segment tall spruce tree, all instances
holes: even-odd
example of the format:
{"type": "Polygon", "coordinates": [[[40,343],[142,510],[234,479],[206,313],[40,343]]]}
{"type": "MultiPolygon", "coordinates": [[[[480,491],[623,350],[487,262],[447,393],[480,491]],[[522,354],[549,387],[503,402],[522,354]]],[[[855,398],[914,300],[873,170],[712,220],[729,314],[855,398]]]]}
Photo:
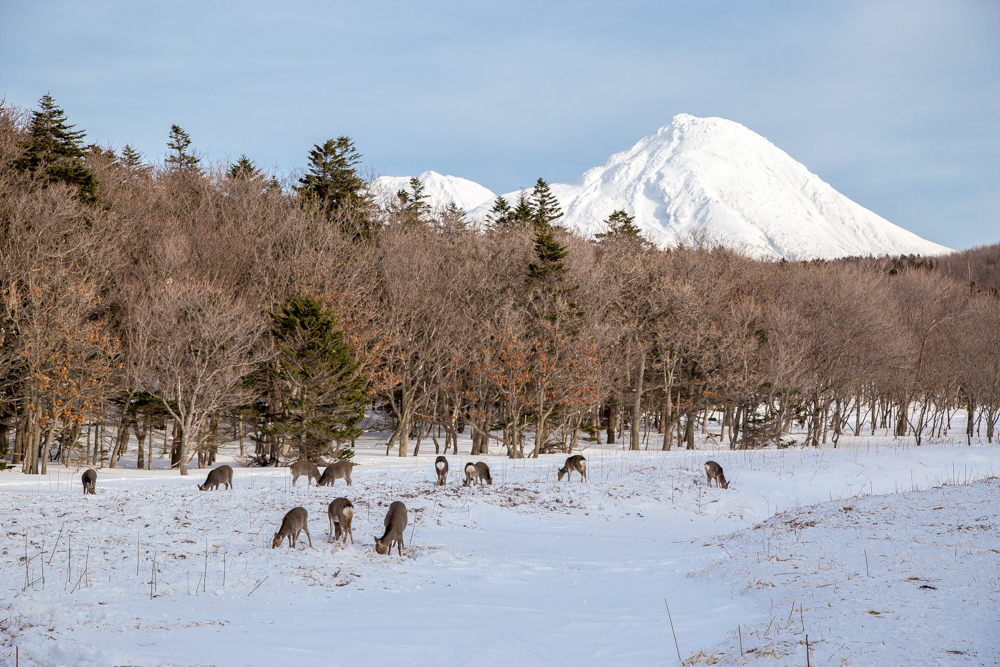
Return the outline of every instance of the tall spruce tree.
{"type": "Polygon", "coordinates": [[[563,281],[566,270],[564,259],[568,253],[568,249],[558,242],[551,227],[538,227],[535,232],[534,249],[537,261],[529,263],[527,271],[527,279],[529,283],[541,286],[545,288],[552,288],[555,284],[563,281]]]}
{"type": "Polygon", "coordinates": [[[374,225],[367,213],[368,202],[365,193],[365,182],[358,174],[356,168],[362,157],[356,150],[351,139],[345,136],[341,136],[336,139],[331,139],[320,145],[316,144],[309,154],[309,168],[296,187],[303,204],[319,206],[328,219],[340,218],[347,232],[356,238],[370,238],[374,232],[374,225]]]}
{"type": "Polygon", "coordinates": [[[501,227],[508,226],[512,220],[513,212],[509,204],[503,196],[497,196],[490,211],[487,216],[487,223],[493,226],[501,227]]]}
{"type": "Polygon", "coordinates": [[[530,199],[532,214],[532,220],[537,228],[548,227],[562,216],[561,208],[557,199],[552,193],[546,181],[542,178],[538,178],[530,199]]]}
{"type": "Polygon", "coordinates": [[[626,211],[619,209],[610,214],[604,222],[607,231],[594,235],[600,241],[608,241],[620,239],[638,243],[645,246],[647,243],[640,233],[639,228],[634,225],[634,216],[627,215],[626,211]]]}
{"type": "Polygon", "coordinates": [[[38,175],[47,183],[63,182],[76,187],[82,200],[91,204],[96,203],[99,184],[97,177],[84,163],[87,151],[82,142],[86,132],[73,130],[74,126],[68,124],[65,113],[56,104],[51,95],[46,94],[39,101],[39,110],[33,111],[23,155],[15,163],[15,168],[38,175]]]}
{"type": "Polygon", "coordinates": [[[431,207],[427,201],[428,197],[423,184],[417,177],[411,177],[408,183],[411,191],[402,189],[397,192],[397,197],[405,217],[411,222],[415,223],[420,222],[430,213],[431,207]]]}
{"type": "Polygon", "coordinates": [[[238,161],[230,166],[229,177],[236,179],[250,179],[259,177],[262,175],[260,171],[248,157],[243,153],[238,161]]]}
{"type": "Polygon", "coordinates": [[[176,172],[194,172],[200,170],[200,159],[190,151],[192,142],[188,133],[175,123],[170,130],[168,144],[168,154],[165,160],[168,170],[176,172]]]}
{"type": "Polygon", "coordinates": [[[514,207],[510,218],[512,225],[533,225],[536,220],[533,205],[523,189],[519,194],[518,200],[514,207]]]}
{"type": "Polygon", "coordinates": [[[144,162],[142,154],[127,143],[122,150],[119,162],[122,168],[137,176],[149,176],[152,172],[152,167],[144,162]]]}
{"type": "Polygon", "coordinates": [[[300,459],[316,460],[328,456],[342,456],[341,445],[360,435],[358,425],[363,417],[367,398],[364,379],[360,376],[358,363],[353,357],[333,314],[312,296],[293,296],[283,305],[280,313],[272,313],[272,334],[279,354],[269,367],[269,375],[281,399],[281,405],[264,435],[278,434],[298,448],[300,459]]]}

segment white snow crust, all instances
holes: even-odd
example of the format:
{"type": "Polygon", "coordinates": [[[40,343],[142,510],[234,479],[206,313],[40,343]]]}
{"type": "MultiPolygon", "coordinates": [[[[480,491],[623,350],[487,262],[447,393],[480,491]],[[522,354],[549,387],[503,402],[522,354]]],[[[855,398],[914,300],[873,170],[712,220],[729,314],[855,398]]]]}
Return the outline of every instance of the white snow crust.
{"type": "MultiPolygon", "coordinates": [[[[352,487],[291,486],[289,469],[235,468],[234,490],[197,491],[207,470],[181,478],[156,457],[156,471],[129,470],[135,458],[98,472],[97,496],[82,496],[78,470],[53,466],[46,477],[0,472],[0,664],[13,664],[16,645],[22,665],[328,665],[332,664],[451,665],[677,665],[666,600],[685,664],[805,665],[805,635],[809,635],[812,665],[987,665],[1000,660],[1000,531],[999,446],[953,439],[913,448],[887,437],[841,437],[841,448],[731,451],[700,437],[696,451],[628,453],[612,445],[588,447],[589,483],[556,481],[561,455],[513,462],[496,454],[479,457],[492,467],[494,485],[464,489],[459,478],[468,455],[450,456],[449,485],[436,487],[433,444],[425,440],[418,458],[385,457],[384,433],[359,439],[352,487]],[[372,543],[392,500],[403,500],[411,512],[403,556],[377,556],[372,543]],[[331,545],[327,541],[326,505],[343,494],[355,503],[354,545],[331,545]],[[313,549],[303,535],[297,548],[270,549],[271,536],[289,508],[307,508],[313,549]],[[709,458],[724,466],[730,489],[707,488],[703,464],[709,458]]],[[[219,462],[234,462],[231,442],[219,462]]]]}

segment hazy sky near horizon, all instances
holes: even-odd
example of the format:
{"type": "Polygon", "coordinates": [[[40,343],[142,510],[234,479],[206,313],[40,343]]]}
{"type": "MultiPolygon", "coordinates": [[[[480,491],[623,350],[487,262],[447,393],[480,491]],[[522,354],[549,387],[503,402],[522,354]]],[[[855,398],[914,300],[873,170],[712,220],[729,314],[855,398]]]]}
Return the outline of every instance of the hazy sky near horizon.
{"type": "Polygon", "coordinates": [[[143,2],[115,0],[17,2],[0,0],[0,93],[9,103],[31,108],[48,91],[91,142],[139,148],[152,162],[163,158],[170,124],[182,125],[207,159],[234,160],[244,153],[261,166],[284,173],[303,169],[311,146],[341,134],[351,136],[373,175],[416,175],[428,169],[470,179],[500,193],[531,186],[539,175],[551,182],[568,182],[671,121],[677,113],[728,118],[761,134],[848,197],[889,220],[931,240],[956,249],[1000,241],[1000,2],[963,0],[860,2],[627,1],[475,2],[143,2]]]}

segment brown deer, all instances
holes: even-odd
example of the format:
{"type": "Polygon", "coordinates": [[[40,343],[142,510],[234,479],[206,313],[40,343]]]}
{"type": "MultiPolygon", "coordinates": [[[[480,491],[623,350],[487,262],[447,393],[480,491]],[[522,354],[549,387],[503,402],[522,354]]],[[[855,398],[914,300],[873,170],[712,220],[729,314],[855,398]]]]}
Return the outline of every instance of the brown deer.
{"type": "Polygon", "coordinates": [[[705,465],[705,469],[708,479],[708,486],[710,486],[713,479],[715,480],[717,485],[724,489],[728,489],[729,484],[726,480],[723,472],[723,468],[717,463],[713,461],[708,461],[705,465]]]}
{"type": "Polygon", "coordinates": [[[403,537],[407,523],[407,509],[401,501],[394,501],[389,507],[387,514],[384,520],[385,532],[382,538],[375,538],[376,552],[381,555],[390,554],[393,543],[397,546],[399,555],[402,556],[403,537]]]}
{"type": "Polygon", "coordinates": [[[571,476],[573,472],[578,472],[583,481],[587,481],[587,460],[581,455],[574,455],[567,458],[563,467],[558,470],[558,480],[561,481],[563,477],[568,475],[568,481],[571,480],[571,476]]]}
{"type": "Polygon", "coordinates": [[[481,486],[484,479],[487,485],[491,485],[492,481],[489,468],[487,464],[482,462],[468,462],[464,469],[466,475],[466,479],[463,486],[469,486],[473,481],[477,481],[481,486]]]}
{"type": "Polygon", "coordinates": [[[321,478],[319,479],[318,486],[333,486],[338,478],[344,478],[348,486],[352,486],[351,475],[354,463],[346,460],[342,460],[331,465],[327,466],[321,478]]]}
{"type": "Polygon", "coordinates": [[[95,491],[97,475],[96,471],[92,469],[87,469],[82,475],[83,493],[85,495],[89,494],[96,495],[95,491]]]}
{"type": "Polygon", "coordinates": [[[449,467],[446,457],[440,455],[436,457],[435,463],[435,467],[437,475],[437,485],[445,485],[449,467]]]}
{"type": "Polygon", "coordinates": [[[199,490],[217,490],[220,484],[225,488],[232,489],[232,485],[233,469],[228,465],[222,465],[210,471],[204,484],[198,486],[199,490]]]}
{"type": "Polygon", "coordinates": [[[289,467],[292,475],[292,483],[294,487],[299,476],[307,476],[307,487],[314,480],[320,480],[320,475],[319,470],[315,463],[309,461],[301,460],[294,463],[289,467]]]}
{"type": "Polygon", "coordinates": [[[353,504],[347,498],[339,497],[330,503],[328,510],[328,515],[330,523],[330,542],[343,540],[346,545],[347,536],[350,535],[352,544],[354,543],[351,525],[354,512],[353,504]]]}
{"type": "Polygon", "coordinates": [[[309,541],[309,546],[312,547],[311,542],[311,537],[308,530],[307,521],[308,514],[306,509],[302,507],[296,507],[289,511],[284,517],[280,529],[274,536],[272,540],[272,548],[277,548],[287,536],[290,549],[296,546],[298,537],[301,531],[305,532],[309,541]]]}

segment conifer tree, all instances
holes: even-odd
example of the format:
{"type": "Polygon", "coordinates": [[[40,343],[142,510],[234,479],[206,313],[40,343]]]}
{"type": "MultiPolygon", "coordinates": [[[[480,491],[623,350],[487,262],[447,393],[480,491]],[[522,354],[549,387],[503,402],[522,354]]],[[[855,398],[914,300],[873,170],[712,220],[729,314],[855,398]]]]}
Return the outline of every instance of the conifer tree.
{"type": "Polygon", "coordinates": [[[534,248],[537,261],[529,263],[527,271],[527,282],[549,288],[555,284],[563,281],[566,270],[563,260],[568,255],[568,249],[556,240],[553,229],[549,226],[536,229],[534,244],[534,248]]]}
{"type": "Polygon", "coordinates": [[[507,226],[512,222],[513,212],[509,204],[503,196],[497,196],[490,211],[487,216],[487,223],[494,226],[507,226]]]}
{"type": "Polygon", "coordinates": [[[279,313],[272,313],[272,333],[278,352],[276,360],[270,365],[269,374],[282,399],[280,409],[265,431],[265,435],[277,434],[289,439],[299,450],[299,458],[315,460],[323,456],[341,456],[340,445],[360,435],[358,425],[363,417],[367,397],[364,380],[360,375],[358,362],[353,357],[333,314],[312,296],[296,296],[288,299],[279,313]]]}
{"type": "Polygon", "coordinates": [[[460,207],[452,200],[441,210],[436,221],[436,226],[443,231],[449,233],[453,233],[462,230],[467,229],[469,221],[466,216],[466,211],[460,207]]]}
{"type": "Polygon", "coordinates": [[[74,126],[68,124],[65,114],[50,95],[46,94],[39,101],[39,110],[33,111],[24,152],[15,164],[16,168],[41,176],[46,183],[63,182],[77,187],[81,200],[93,204],[97,202],[98,178],[84,163],[87,152],[82,143],[85,132],[73,130],[74,126]]]}
{"type": "Polygon", "coordinates": [[[513,225],[525,225],[534,224],[535,220],[535,214],[534,209],[524,190],[519,193],[519,199],[512,212],[511,220],[513,225]]]}
{"type": "Polygon", "coordinates": [[[130,169],[138,169],[146,166],[143,162],[141,153],[128,144],[126,144],[122,150],[120,161],[123,166],[130,169]]]}
{"type": "Polygon", "coordinates": [[[549,186],[544,179],[538,178],[531,196],[530,202],[532,213],[532,220],[536,228],[547,227],[563,215],[557,199],[551,192],[549,186]]]}
{"type": "Polygon", "coordinates": [[[235,164],[231,165],[229,172],[230,177],[236,179],[250,179],[258,177],[262,175],[259,169],[257,169],[253,162],[247,158],[244,153],[235,164]]]}
{"type": "Polygon", "coordinates": [[[411,192],[402,189],[397,192],[397,198],[407,218],[412,222],[420,222],[430,211],[430,207],[423,183],[416,177],[409,178],[409,185],[411,192]]]}
{"type": "Polygon", "coordinates": [[[368,202],[364,192],[365,186],[364,180],[358,175],[356,167],[360,162],[362,156],[356,150],[351,139],[345,136],[341,136],[336,139],[330,139],[322,145],[315,145],[309,154],[309,166],[307,174],[300,178],[296,189],[303,203],[319,205],[329,220],[341,215],[348,232],[356,238],[370,238],[374,230],[366,210],[368,202]]]}
{"type": "Polygon", "coordinates": [[[189,152],[192,142],[189,135],[179,125],[173,124],[170,129],[168,145],[169,152],[165,160],[168,169],[172,171],[191,172],[199,170],[200,159],[193,154],[189,152]]]}
{"type": "Polygon", "coordinates": [[[626,211],[620,209],[615,211],[604,221],[607,231],[595,235],[599,241],[608,241],[616,239],[622,239],[646,245],[649,243],[641,236],[639,228],[634,225],[634,216],[627,215],[626,211]]]}

